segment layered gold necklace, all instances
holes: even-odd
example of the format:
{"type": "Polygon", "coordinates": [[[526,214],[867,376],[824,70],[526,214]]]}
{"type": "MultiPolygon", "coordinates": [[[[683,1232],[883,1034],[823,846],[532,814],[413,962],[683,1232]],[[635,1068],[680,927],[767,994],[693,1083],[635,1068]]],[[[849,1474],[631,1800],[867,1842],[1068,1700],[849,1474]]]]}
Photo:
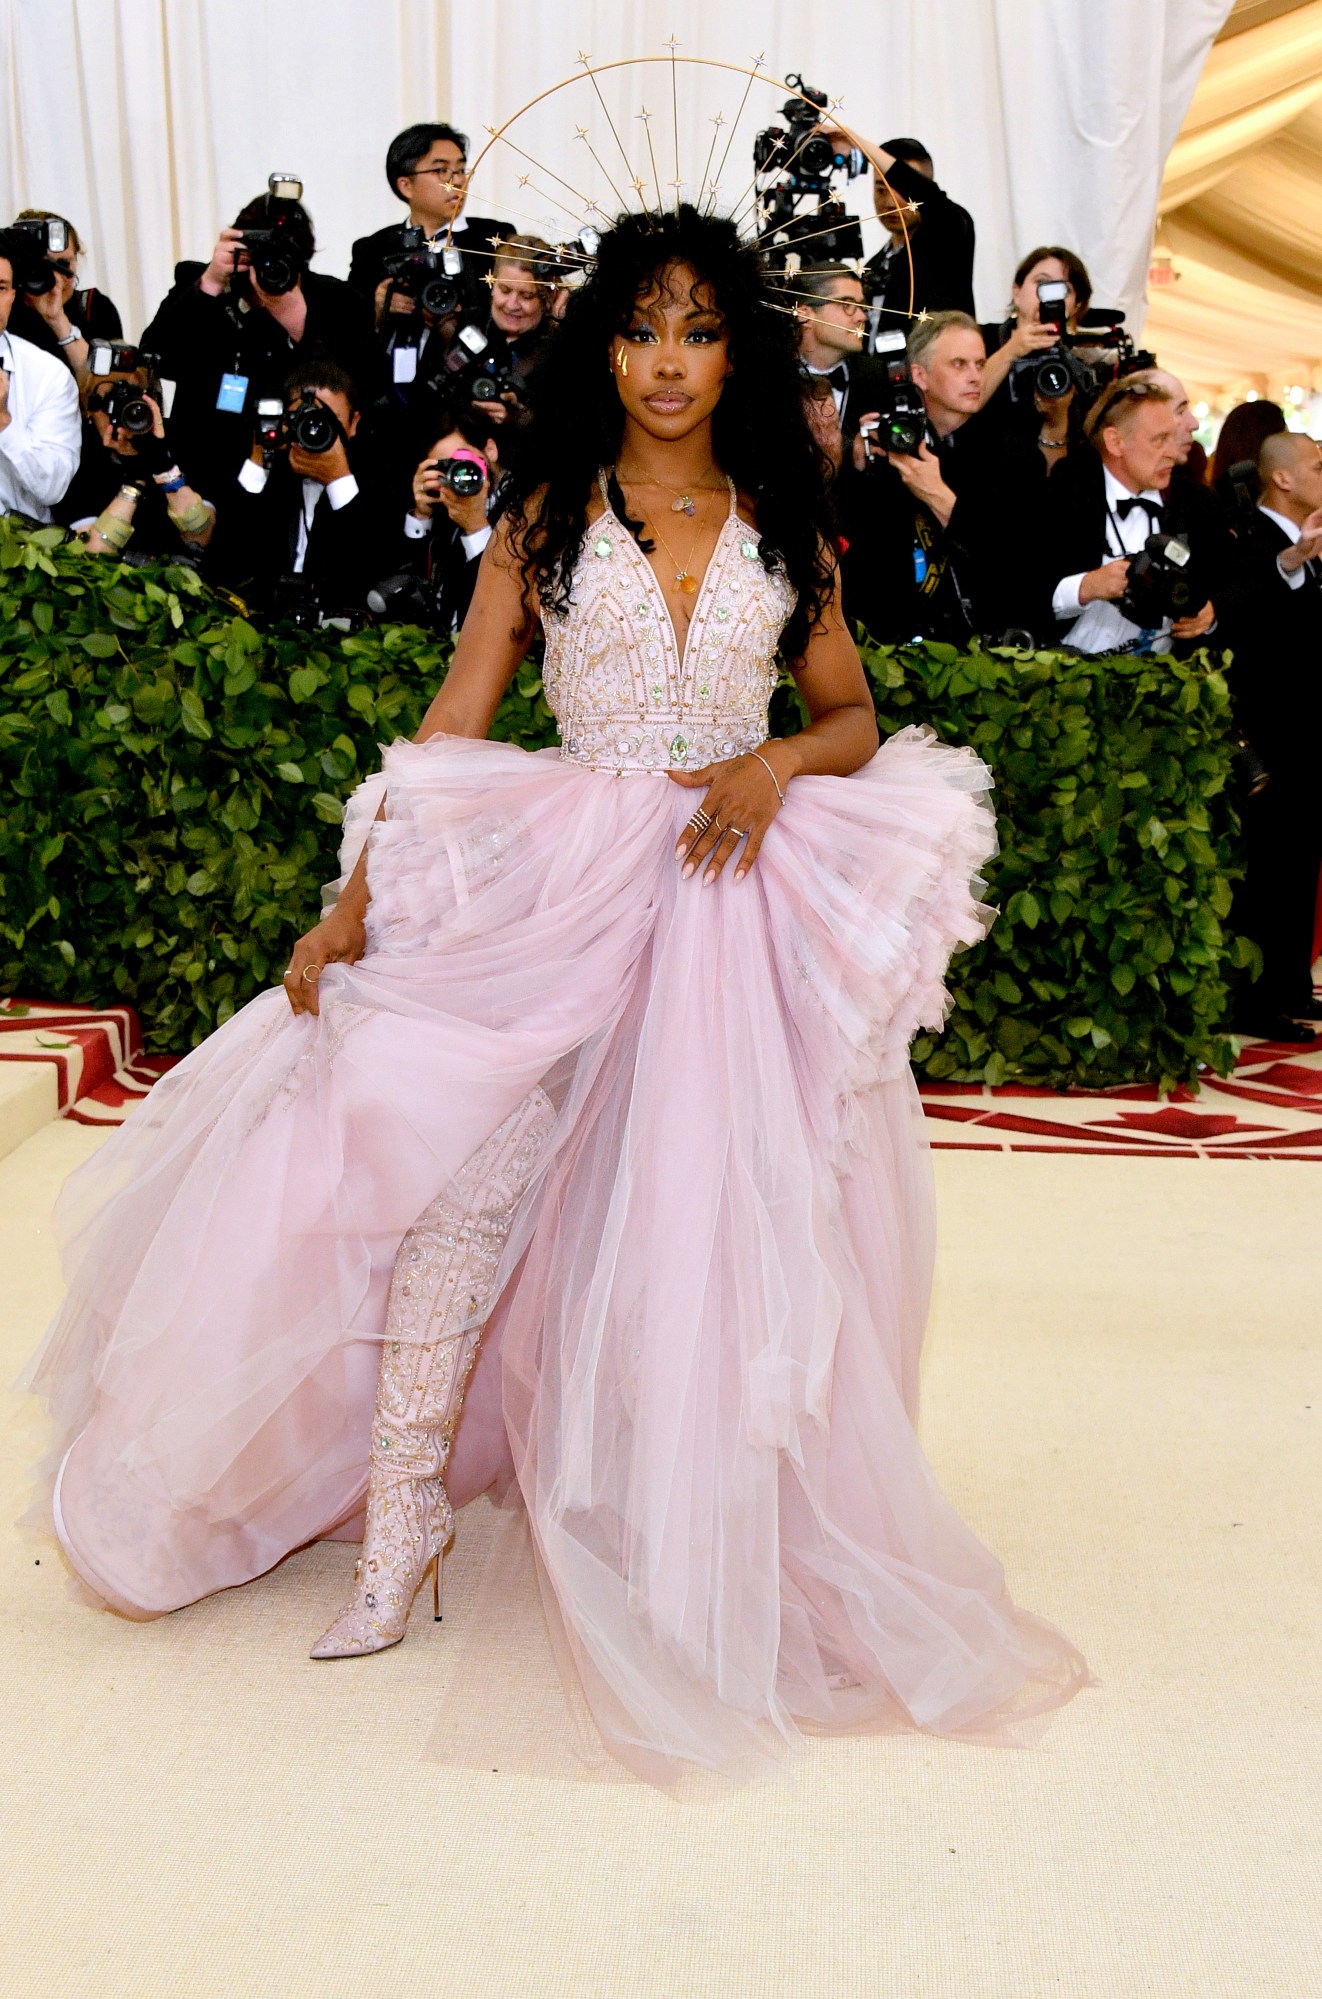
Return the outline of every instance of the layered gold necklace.
{"type": "MultiPolygon", "coordinates": [[[[637,507],[645,525],[656,538],[675,567],[675,585],[682,594],[695,595],[700,585],[691,568],[693,557],[705,531],[705,517],[699,516],[699,502],[693,496],[719,490],[715,487],[697,484],[690,490],[683,490],[660,480],[637,482],[627,480],[617,469],[617,477],[622,487],[644,483],[656,485],[675,495],[670,511],[693,518],[698,515],[698,527],[686,559],[682,561],[678,558],[663,533],[644,507],[637,507]]],[[[714,466],[709,466],[708,473],[714,473],[714,466]]]]}

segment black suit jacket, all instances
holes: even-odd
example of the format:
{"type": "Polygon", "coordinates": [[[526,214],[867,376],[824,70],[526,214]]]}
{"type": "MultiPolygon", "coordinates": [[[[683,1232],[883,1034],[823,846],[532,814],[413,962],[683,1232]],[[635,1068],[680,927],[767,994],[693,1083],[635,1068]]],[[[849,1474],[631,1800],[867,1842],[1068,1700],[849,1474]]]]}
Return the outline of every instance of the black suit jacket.
{"type": "Polygon", "coordinates": [[[255,405],[260,398],[281,396],[284,380],[301,360],[326,357],[344,368],[355,383],[361,408],[366,409],[385,385],[385,362],[374,336],[370,306],[342,280],[306,270],[301,279],[307,310],[304,338],[296,347],[281,327],[260,306],[244,310],[231,292],[214,297],[202,291],[198,281],[205,266],[186,262],[176,267],[176,282],[142,335],[141,348],[160,357],[162,374],[177,384],[170,428],[205,497],[214,500],[229,487],[252,446],[255,405]],[[227,372],[245,376],[249,382],[242,412],[217,410],[222,378],[227,372]]]}
{"type": "MultiPolygon", "coordinates": [[[[1322,726],[1322,564],[1308,564],[1303,584],[1292,590],[1278,571],[1277,559],[1291,544],[1283,529],[1259,510],[1238,520],[1231,561],[1231,589],[1225,593],[1226,611],[1218,626],[1218,641],[1233,651],[1229,680],[1237,722],[1272,772],[1299,776],[1315,770],[1317,736],[1322,726]]],[[[1315,795],[1316,777],[1308,779],[1315,795]]]]}
{"type": "MultiPolygon", "coordinates": [[[[302,575],[317,586],[323,609],[332,613],[365,610],[367,591],[397,568],[395,490],[383,473],[375,452],[356,439],[349,446],[350,466],[358,483],[358,494],[336,511],[325,496],[313,504],[302,575]]],[[[277,580],[293,572],[300,515],[305,504],[303,482],[282,454],[272,467],[264,491],[251,495],[234,479],[217,498],[218,519],[210,566],[214,574],[259,609],[270,603],[277,580]]]]}
{"type": "Polygon", "coordinates": [[[398,568],[411,570],[429,581],[435,593],[437,628],[444,632],[456,631],[463,625],[472,597],[482,556],[469,557],[464,549],[461,529],[439,508],[432,520],[432,532],[425,538],[403,537],[398,550],[398,568]]]}
{"type": "MultiPolygon", "coordinates": [[[[920,220],[909,236],[913,263],[913,311],[959,310],[974,313],[973,274],[975,231],[972,217],[934,182],[907,162],[896,160],[886,177],[900,197],[919,203],[920,220]]],[[[909,309],[909,264],[902,244],[897,253],[885,245],[865,266],[864,293],[876,306],[890,309],[880,311],[878,324],[882,331],[906,325],[901,315],[909,309]]]]}
{"type": "Polygon", "coordinates": [[[955,507],[945,527],[907,491],[897,471],[883,461],[858,474],[847,463],[838,483],[839,511],[848,546],[842,564],[846,616],[864,624],[878,640],[895,641],[920,636],[963,645],[975,633],[992,641],[1011,629],[1033,631],[1041,584],[1026,554],[1037,538],[1045,477],[1039,454],[1009,445],[977,416],[936,445],[944,480],[956,495],[955,507]]]}
{"type": "MultiPolygon", "coordinates": [[[[463,305],[470,310],[489,305],[490,292],[483,280],[492,268],[492,237],[507,238],[515,233],[513,226],[497,219],[467,216],[454,232],[451,245],[462,253],[465,262],[459,278],[463,305]]],[[[374,303],[375,289],[385,275],[385,259],[401,250],[403,232],[408,223],[395,223],[353,242],[348,283],[374,303]]]]}
{"type": "MultiPolygon", "coordinates": [[[[1041,635],[1049,642],[1064,631],[1049,609],[1054,589],[1062,578],[1095,569],[1109,560],[1105,476],[1101,457],[1085,442],[1073,447],[1047,483],[1049,502],[1044,511],[1040,581],[1043,599],[1040,615],[1041,635]]],[[[1212,599],[1220,620],[1233,584],[1230,523],[1225,508],[1212,492],[1176,470],[1166,492],[1160,531],[1187,538],[1207,598],[1212,599]]],[[[1199,643],[1217,645],[1224,643],[1219,632],[1199,643]]]]}

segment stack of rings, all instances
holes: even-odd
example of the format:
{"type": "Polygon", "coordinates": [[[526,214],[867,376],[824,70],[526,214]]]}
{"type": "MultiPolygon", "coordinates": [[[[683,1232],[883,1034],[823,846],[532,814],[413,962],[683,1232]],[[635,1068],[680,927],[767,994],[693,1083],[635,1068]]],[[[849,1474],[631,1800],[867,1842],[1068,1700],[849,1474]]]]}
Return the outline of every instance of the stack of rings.
{"type": "Polygon", "coordinates": [[[703,808],[698,807],[691,816],[690,823],[700,835],[713,823],[713,815],[706,812],[703,808]]]}
{"type": "MultiPolygon", "coordinates": [[[[320,967],[312,965],[305,968],[300,975],[301,982],[306,982],[318,976],[320,967]]],[[[291,979],[293,975],[293,969],[291,965],[282,976],[282,982],[291,979]]]]}

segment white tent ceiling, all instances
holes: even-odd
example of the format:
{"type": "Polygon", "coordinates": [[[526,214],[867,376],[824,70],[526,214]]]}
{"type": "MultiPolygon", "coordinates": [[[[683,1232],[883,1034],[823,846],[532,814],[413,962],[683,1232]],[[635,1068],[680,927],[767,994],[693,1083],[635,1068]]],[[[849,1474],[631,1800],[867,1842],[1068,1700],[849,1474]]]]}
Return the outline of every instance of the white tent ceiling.
{"type": "Polygon", "coordinates": [[[1145,341],[1202,396],[1224,408],[1250,391],[1280,397],[1288,384],[1322,390],[1322,0],[1237,0],[1208,60],[1163,178],[1145,341]]]}

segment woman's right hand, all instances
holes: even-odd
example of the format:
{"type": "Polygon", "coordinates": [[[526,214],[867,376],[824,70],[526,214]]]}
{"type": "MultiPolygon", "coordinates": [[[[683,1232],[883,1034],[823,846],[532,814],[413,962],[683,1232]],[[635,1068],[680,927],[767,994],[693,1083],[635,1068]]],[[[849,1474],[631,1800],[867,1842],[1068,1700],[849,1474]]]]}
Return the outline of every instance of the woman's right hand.
{"type": "Polygon", "coordinates": [[[363,956],[366,948],[366,933],[362,916],[341,901],[330,914],[297,941],[283,979],[285,992],[294,1013],[319,1015],[318,985],[322,969],[329,963],[354,963],[363,956]]]}

